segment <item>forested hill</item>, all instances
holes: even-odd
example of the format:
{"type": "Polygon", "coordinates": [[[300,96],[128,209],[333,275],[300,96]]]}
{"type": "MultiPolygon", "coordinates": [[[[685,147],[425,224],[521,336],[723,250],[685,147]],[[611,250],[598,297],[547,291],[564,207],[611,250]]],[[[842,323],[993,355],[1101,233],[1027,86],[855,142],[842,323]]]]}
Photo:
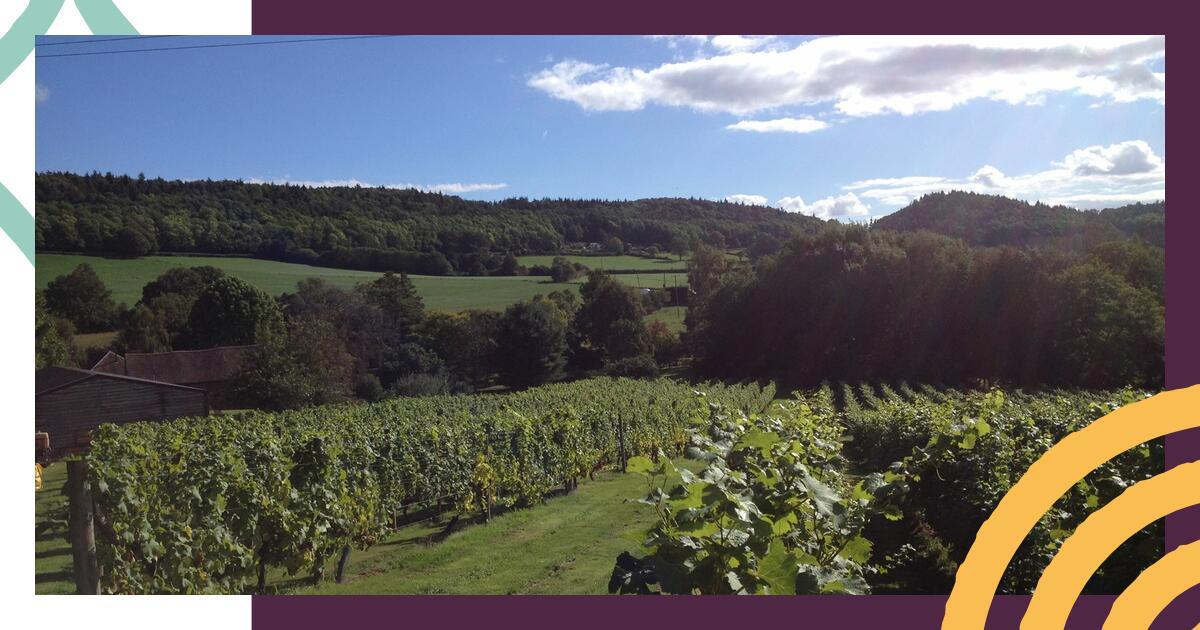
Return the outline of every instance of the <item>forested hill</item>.
{"type": "Polygon", "coordinates": [[[1127,238],[1136,238],[1158,247],[1163,247],[1165,206],[1164,202],[1130,205],[1098,211],[1083,211],[1064,206],[1052,206],[1039,203],[1035,204],[1000,196],[955,191],[926,195],[901,210],[881,218],[872,225],[877,228],[904,231],[926,230],[961,239],[971,244],[984,246],[1009,245],[1020,247],[1055,247],[1081,251],[1097,243],[1127,238]]]}
{"type": "Polygon", "coordinates": [[[357,248],[445,257],[459,270],[464,259],[485,252],[557,252],[568,243],[611,243],[614,237],[629,246],[654,247],[662,251],[682,250],[695,240],[722,241],[729,247],[747,246],[763,233],[781,239],[820,225],[820,220],[772,208],[697,199],[665,198],[622,201],[517,198],[494,202],[472,201],[449,195],[411,190],[356,187],[319,188],[234,181],[172,181],[94,173],[87,175],[54,172],[37,175],[36,244],[42,250],[143,255],[158,251],[257,255],[270,258],[304,257],[357,248]]]}

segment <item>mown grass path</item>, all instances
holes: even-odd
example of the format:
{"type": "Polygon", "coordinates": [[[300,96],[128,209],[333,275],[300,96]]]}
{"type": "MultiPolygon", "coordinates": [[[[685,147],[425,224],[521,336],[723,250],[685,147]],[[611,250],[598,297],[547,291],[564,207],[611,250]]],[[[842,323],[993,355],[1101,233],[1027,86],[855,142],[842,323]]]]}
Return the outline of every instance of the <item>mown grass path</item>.
{"type": "MultiPolygon", "coordinates": [[[[646,480],[640,475],[603,471],[592,481],[583,481],[573,494],[547,498],[543,504],[499,514],[488,523],[467,524],[470,515],[462,515],[459,526],[442,541],[434,542],[455,514],[449,513],[401,528],[371,549],[352,553],[345,583],[334,583],[337,557],[329,559],[324,584],[314,588],[305,576],[291,577],[276,569],[270,573],[269,589],[277,593],[344,594],[604,594],[616,558],[622,551],[639,552],[644,533],[654,522],[654,509],[635,500],[646,493],[646,480]]],[[[36,592],[40,594],[73,594],[70,547],[66,535],[65,464],[55,463],[43,472],[44,489],[36,494],[36,592]]],[[[696,470],[699,464],[679,462],[696,470]]]]}

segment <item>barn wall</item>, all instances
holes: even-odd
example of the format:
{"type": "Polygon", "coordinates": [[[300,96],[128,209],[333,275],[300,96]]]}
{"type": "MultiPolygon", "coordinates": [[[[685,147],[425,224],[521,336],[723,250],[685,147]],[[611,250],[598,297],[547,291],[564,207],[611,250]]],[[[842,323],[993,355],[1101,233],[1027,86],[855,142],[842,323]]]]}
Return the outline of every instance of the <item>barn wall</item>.
{"type": "Polygon", "coordinates": [[[78,432],[93,429],[103,423],[119,423],[143,420],[156,420],[187,416],[202,416],[208,413],[205,392],[104,377],[93,377],[36,397],[35,410],[36,431],[49,432],[52,449],[56,449],[74,445],[78,432]]]}

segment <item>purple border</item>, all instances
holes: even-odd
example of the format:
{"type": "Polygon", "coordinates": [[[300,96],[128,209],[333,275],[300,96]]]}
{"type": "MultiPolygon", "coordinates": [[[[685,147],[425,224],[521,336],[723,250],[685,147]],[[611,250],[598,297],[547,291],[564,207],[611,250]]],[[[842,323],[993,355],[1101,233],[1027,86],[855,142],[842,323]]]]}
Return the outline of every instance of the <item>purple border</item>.
{"type": "MultiPolygon", "coordinates": [[[[936,0],[914,4],[890,2],[868,7],[858,3],[824,5],[757,0],[726,3],[709,0],[612,0],[591,4],[549,0],[442,0],[437,3],[388,2],[377,0],[252,0],[252,32],[256,34],[620,34],[671,33],[1021,33],[1166,33],[1169,55],[1179,63],[1192,57],[1200,48],[1183,28],[1196,22],[1193,11],[1182,3],[1171,6],[1128,5],[1105,0],[1049,3],[1043,1],[1011,0],[984,11],[958,1],[936,0]]],[[[556,627],[565,621],[576,628],[610,628],[614,622],[636,624],[702,622],[707,627],[769,619],[853,627],[866,625],[939,626],[944,596],[905,596],[752,598],[652,598],[432,596],[393,597],[377,596],[310,597],[253,597],[252,618],[254,627],[340,626],[349,620],[370,619],[386,623],[425,622],[452,627],[509,621],[528,627],[556,627]]],[[[1183,210],[1171,214],[1167,236],[1167,387],[1177,388],[1200,383],[1200,330],[1186,323],[1200,321],[1200,296],[1190,290],[1193,270],[1200,269],[1200,248],[1187,246],[1200,232],[1200,214],[1189,211],[1193,200],[1174,198],[1183,210]]],[[[1168,127],[1170,137],[1195,136],[1196,88],[1182,80],[1172,85],[1168,127]]],[[[1175,601],[1159,618],[1155,628],[1192,628],[1200,619],[1200,586],[1175,601]]],[[[1200,538],[1199,506],[1168,517],[1166,533],[1168,549],[1200,538]]],[[[1200,429],[1167,437],[1167,467],[1200,459],[1200,429]]],[[[1029,597],[1001,596],[992,605],[988,627],[1016,627],[1029,597]]],[[[1077,605],[1068,627],[1099,627],[1113,598],[1088,596],[1077,605]]],[[[1191,172],[1195,156],[1176,153],[1172,162],[1180,172],[1191,172]]]]}

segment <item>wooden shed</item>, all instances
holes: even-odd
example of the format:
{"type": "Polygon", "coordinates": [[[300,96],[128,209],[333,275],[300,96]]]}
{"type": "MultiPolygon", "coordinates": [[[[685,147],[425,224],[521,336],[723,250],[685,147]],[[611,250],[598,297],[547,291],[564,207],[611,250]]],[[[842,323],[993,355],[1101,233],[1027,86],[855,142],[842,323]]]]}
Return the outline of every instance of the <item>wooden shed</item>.
{"type": "Polygon", "coordinates": [[[179,417],[208,415],[209,409],[206,390],[198,388],[82,369],[51,367],[36,371],[35,418],[36,431],[49,433],[51,450],[57,451],[78,445],[82,437],[100,424],[169,419],[179,417]]]}

